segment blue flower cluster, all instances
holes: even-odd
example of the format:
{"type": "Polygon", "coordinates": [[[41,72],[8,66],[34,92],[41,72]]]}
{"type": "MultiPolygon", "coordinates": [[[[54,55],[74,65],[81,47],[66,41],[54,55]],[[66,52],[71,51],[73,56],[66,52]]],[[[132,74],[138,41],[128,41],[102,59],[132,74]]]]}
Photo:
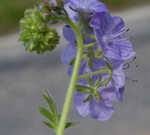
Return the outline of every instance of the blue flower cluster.
{"type": "MultiPolygon", "coordinates": [[[[98,0],[65,0],[64,8],[67,12],[68,16],[74,23],[78,24],[83,36],[85,48],[82,61],[80,65],[79,77],[89,73],[93,73],[98,71],[101,69],[106,69],[106,67],[111,70],[111,75],[108,73],[101,73],[95,74],[87,78],[81,78],[78,82],[77,88],[83,89],[84,87],[88,91],[76,91],[75,93],[74,100],[78,113],[84,117],[89,115],[93,118],[100,120],[108,120],[112,115],[114,111],[114,106],[113,108],[112,102],[119,101],[123,101],[123,95],[125,88],[126,79],[125,74],[123,67],[126,61],[136,55],[133,49],[132,45],[129,40],[125,37],[126,29],[124,22],[119,16],[111,16],[108,9],[103,3],[98,0]],[[96,44],[91,47],[85,47],[91,44],[96,44]],[[109,77],[109,81],[104,85],[104,83],[109,77]],[[94,92],[87,92],[91,90],[94,92]]],[[[65,48],[62,54],[61,59],[63,64],[69,66],[68,74],[71,76],[73,69],[73,64],[76,57],[77,49],[77,45],[76,36],[73,30],[69,25],[65,25],[63,29],[63,34],[68,43],[65,48]]]]}

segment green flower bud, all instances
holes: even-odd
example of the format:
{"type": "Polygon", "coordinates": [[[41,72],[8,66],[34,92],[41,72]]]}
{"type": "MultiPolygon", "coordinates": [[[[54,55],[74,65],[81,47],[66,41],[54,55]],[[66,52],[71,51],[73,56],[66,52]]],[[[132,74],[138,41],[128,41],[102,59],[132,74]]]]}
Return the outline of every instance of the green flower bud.
{"type": "Polygon", "coordinates": [[[46,22],[47,22],[43,17],[41,12],[39,8],[35,7],[35,8],[27,10],[26,9],[24,17],[20,22],[20,27],[21,29],[20,36],[19,40],[23,42],[25,47],[27,51],[32,52],[34,51],[38,53],[38,54],[42,54],[47,51],[53,51],[56,47],[56,46],[59,42],[59,36],[55,29],[51,28],[49,28],[46,22]]]}

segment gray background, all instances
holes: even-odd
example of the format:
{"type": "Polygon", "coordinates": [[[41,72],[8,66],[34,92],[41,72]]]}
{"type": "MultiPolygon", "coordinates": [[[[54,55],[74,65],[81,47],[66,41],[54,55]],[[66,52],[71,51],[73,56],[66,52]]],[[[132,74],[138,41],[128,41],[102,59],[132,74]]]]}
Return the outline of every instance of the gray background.
{"type": "MultiPolygon", "coordinates": [[[[0,135],[50,135],[54,134],[51,130],[43,126],[41,121],[44,119],[37,110],[38,105],[45,105],[42,99],[42,94],[47,87],[51,93],[56,100],[59,106],[59,110],[61,110],[61,107],[64,101],[65,94],[69,81],[67,75],[67,69],[61,64],[60,59],[60,54],[65,44],[65,40],[61,39],[60,45],[57,50],[52,53],[48,53],[43,55],[38,56],[38,55],[25,52],[24,47],[17,41],[18,33],[14,34],[3,37],[0,38],[0,135]]],[[[78,115],[73,105],[72,105],[70,113],[69,119],[73,120],[80,121],[79,125],[73,128],[66,131],[66,135],[78,135],[76,134],[85,135],[150,135],[150,66],[150,6],[134,9],[130,11],[114,13],[123,16],[130,30],[127,34],[130,38],[137,53],[137,59],[136,63],[140,66],[136,69],[134,64],[128,73],[128,76],[134,79],[138,80],[138,83],[128,81],[123,103],[116,104],[116,111],[111,119],[108,121],[103,122],[91,119],[92,118],[83,118],[78,115]]],[[[59,32],[60,30],[61,24],[59,27],[59,32]]]]}

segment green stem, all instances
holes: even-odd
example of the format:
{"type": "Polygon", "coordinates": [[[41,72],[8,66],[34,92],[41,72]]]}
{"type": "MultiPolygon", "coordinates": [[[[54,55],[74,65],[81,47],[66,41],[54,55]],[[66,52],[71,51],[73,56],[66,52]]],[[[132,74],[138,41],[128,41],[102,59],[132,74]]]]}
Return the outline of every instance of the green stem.
{"type": "Polygon", "coordinates": [[[77,41],[78,49],[76,58],[73,71],[70,82],[69,86],[65,100],[65,101],[62,112],[59,124],[57,130],[56,134],[58,135],[62,135],[64,134],[64,130],[66,123],[70,107],[72,100],[72,96],[73,98],[74,91],[76,84],[76,83],[78,79],[78,74],[80,66],[81,60],[82,60],[83,46],[82,48],[83,43],[82,36],[80,31],[76,25],[72,22],[68,20],[67,19],[67,23],[73,28],[75,32],[77,37],[77,41]]]}
{"type": "Polygon", "coordinates": [[[91,76],[96,75],[102,73],[109,73],[107,74],[111,75],[111,71],[109,69],[105,68],[102,68],[98,71],[90,73],[86,73],[86,74],[79,77],[78,80],[79,80],[90,77],[91,76]]]}

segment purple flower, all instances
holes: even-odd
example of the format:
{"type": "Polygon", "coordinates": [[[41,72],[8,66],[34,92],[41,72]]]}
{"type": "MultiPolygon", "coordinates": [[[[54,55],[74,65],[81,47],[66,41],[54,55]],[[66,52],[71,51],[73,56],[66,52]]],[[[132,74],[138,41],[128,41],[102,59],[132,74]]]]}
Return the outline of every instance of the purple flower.
{"type": "MultiPolygon", "coordinates": [[[[125,34],[126,30],[124,22],[120,17],[116,16],[111,16],[108,11],[104,4],[96,0],[70,0],[65,6],[65,10],[66,10],[71,20],[76,24],[79,20],[79,13],[74,10],[78,10],[86,13],[82,16],[85,21],[91,17],[90,25],[93,29],[93,32],[87,25],[85,22],[85,28],[87,33],[87,37],[84,41],[84,45],[92,42],[97,41],[101,47],[103,51],[104,56],[108,58],[112,66],[112,77],[107,86],[102,86],[100,85],[97,89],[97,91],[100,95],[100,100],[98,100],[92,92],[92,98],[86,102],[84,102],[86,98],[90,95],[86,93],[80,93],[76,91],[74,96],[74,100],[75,104],[77,110],[81,116],[85,117],[89,115],[93,118],[100,120],[108,120],[112,115],[114,111],[114,106],[113,108],[112,102],[121,101],[123,100],[123,95],[125,88],[126,79],[124,70],[123,65],[125,61],[129,59],[135,55],[132,45],[129,40],[125,38],[125,34]],[[96,38],[91,40],[88,36],[89,32],[91,34],[95,34],[96,38]],[[93,14],[87,14],[91,12],[93,14]]],[[[69,66],[68,71],[69,78],[73,71],[73,66],[72,62],[73,62],[76,56],[77,50],[76,40],[76,36],[73,30],[67,24],[63,30],[63,34],[65,38],[69,43],[65,48],[62,54],[61,59],[63,64],[69,66]]],[[[89,51],[93,51],[93,53],[96,53],[98,48],[97,45],[90,50],[86,49],[85,52],[88,58],[85,58],[81,61],[78,75],[79,77],[87,73],[92,73],[97,71],[103,68],[108,66],[106,63],[106,58],[96,58],[90,53],[86,53],[89,51]],[[90,62],[88,61],[90,58],[90,62]]],[[[95,75],[90,77],[94,85],[95,85],[99,78],[102,77],[102,82],[109,77],[109,73],[103,73],[95,75]]],[[[89,84],[87,79],[82,79],[77,82],[78,83],[85,86],[94,87],[89,85],[89,84]]],[[[82,27],[79,26],[79,28],[82,33],[82,27]]]]}
{"type": "Polygon", "coordinates": [[[111,117],[113,112],[114,112],[114,108],[110,102],[105,100],[106,101],[102,100],[98,101],[95,99],[94,98],[87,102],[83,102],[83,100],[87,98],[88,96],[87,94],[79,93],[80,92],[75,92],[74,100],[76,107],[77,110],[81,116],[85,117],[89,115],[89,113],[91,117],[99,120],[107,120],[111,117]]]}
{"type": "Polygon", "coordinates": [[[123,21],[120,17],[116,16],[110,16],[110,14],[105,12],[106,13],[95,13],[90,23],[90,24],[93,28],[94,29],[97,40],[97,41],[101,46],[103,50],[104,55],[109,58],[119,60],[127,60],[136,55],[133,49],[132,45],[129,40],[127,40],[124,36],[124,35],[126,31],[125,25],[123,21]]]}
{"type": "MultiPolygon", "coordinates": [[[[122,101],[123,99],[123,95],[126,81],[125,74],[124,69],[123,71],[122,65],[120,66],[112,71],[112,78],[107,86],[102,86],[97,89],[99,90],[101,97],[102,95],[103,99],[111,101],[122,101]]],[[[102,81],[106,80],[108,78],[108,74],[100,74],[102,75],[93,76],[92,79],[95,84],[99,76],[103,77],[102,78],[102,81]]]]}
{"type": "MultiPolygon", "coordinates": [[[[123,94],[124,90],[125,81],[125,77],[124,70],[123,72],[121,65],[119,68],[115,69],[114,70],[112,75],[112,79],[109,83],[107,87],[103,86],[98,88],[99,94],[101,95],[101,99],[100,100],[96,100],[94,97],[90,100],[88,102],[84,102],[84,101],[88,96],[88,94],[84,94],[82,93],[76,92],[74,98],[75,105],[77,110],[81,116],[86,117],[87,115],[91,115],[91,117],[100,120],[107,120],[111,117],[113,112],[114,112],[114,108],[111,103],[111,102],[116,101],[122,101],[123,94]]],[[[102,75],[103,79],[103,80],[107,78],[109,76],[105,74],[102,75]]],[[[88,86],[88,84],[83,84],[86,85],[88,86]]]]}
{"type": "MultiPolygon", "coordinates": [[[[92,99],[85,103],[83,102],[88,96],[88,94],[78,93],[80,92],[75,92],[74,100],[75,104],[77,110],[81,116],[86,117],[87,115],[91,115],[91,117],[100,120],[107,120],[111,117],[113,112],[114,112],[114,109],[111,103],[111,102],[116,101],[122,101],[124,91],[125,81],[125,76],[124,71],[122,68],[122,66],[123,62],[115,60],[110,60],[110,61],[113,66],[112,78],[107,87],[103,86],[104,87],[99,87],[98,90],[102,98],[100,101],[98,101],[93,97],[92,99]]],[[[91,60],[93,68],[91,70],[90,68],[87,61],[85,59],[80,63],[80,67],[78,76],[84,75],[85,73],[89,73],[97,71],[101,68],[104,67],[106,67],[106,64],[104,59],[96,58],[91,57],[91,60]]],[[[77,49],[75,45],[68,44],[65,48],[61,58],[62,58],[62,62],[66,65],[69,65],[74,58],[75,58],[77,49]]],[[[100,74],[92,76],[91,78],[94,84],[96,84],[98,77],[100,77],[100,75],[103,79],[101,80],[104,81],[108,76],[108,74],[106,74],[102,73],[104,74],[100,74]]],[[[81,84],[82,85],[89,86],[88,82],[86,79],[82,79],[77,82],[81,84]]],[[[73,66],[70,66],[68,72],[69,76],[71,76],[73,70],[73,66]]],[[[74,41],[75,40],[70,40],[70,42],[74,41]]]]}
{"type": "Polygon", "coordinates": [[[70,5],[73,9],[78,10],[84,12],[93,12],[91,13],[100,12],[107,12],[108,10],[106,6],[101,2],[100,2],[97,0],[70,0],[70,5]]]}
{"type": "MultiPolygon", "coordinates": [[[[101,93],[105,99],[109,100],[110,101],[122,101],[123,99],[123,95],[125,88],[126,79],[124,69],[123,71],[122,65],[117,68],[113,70],[112,74],[112,78],[107,87],[105,87],[99,88],[101,93]]],[[[106,78],[105,76],[104,78],[106,78]]]]}
{"type": "MultiPolygon", "coordinates": [[[[68,3],[64,5],[64,7],[68,14],[71,20],[76,23],[79,21],[80,17],[78,13],[79,12],[74,11],[77,10],[84,12],[91,13],[104,12],[108,12],[108,10],[106,6],[101,2],[100,2],[97,0],[69,0],[69,2],[68,3]]],[[[84,18],[87,19],[92,16],[90,15],[92,14],[83,14],[84,18]]]]}

